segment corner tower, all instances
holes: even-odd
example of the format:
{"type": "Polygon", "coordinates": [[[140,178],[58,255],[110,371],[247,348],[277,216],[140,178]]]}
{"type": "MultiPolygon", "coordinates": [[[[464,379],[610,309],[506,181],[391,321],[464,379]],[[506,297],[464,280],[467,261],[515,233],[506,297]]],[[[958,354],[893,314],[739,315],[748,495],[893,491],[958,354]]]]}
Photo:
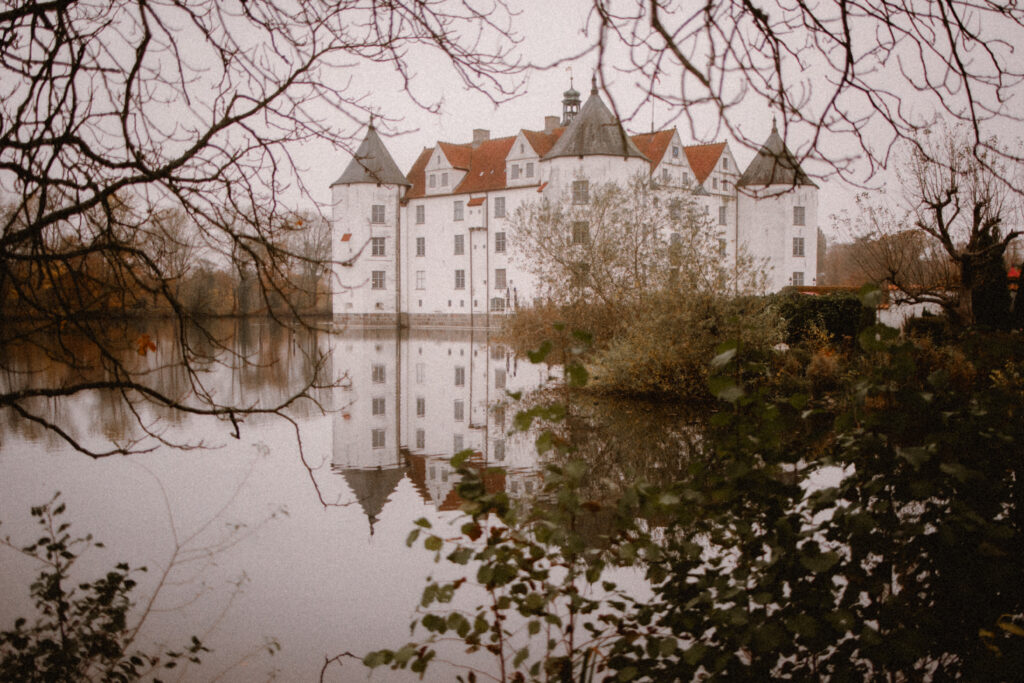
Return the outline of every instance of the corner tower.
{"type": "Polygon", "coordinates": [[[767,291],[777,291],[787,286],[817,285],[818,187],[806,174],[785,144],[774,121],[769,137],[736,183],[738,198],[737,243],[746,245],[749,255],[758,260],[767,258],[770,265],[766,285],[767,291]]]}
{"type": "Polygon", "coordinates": [[[410,184],[399,169],[377,133],[371,119],[366,135],[344,172],[332,185],[332,229],[333,285],[332,310],[335,318],[357,317],[364,323],[396,323],[400,320],[401,246],[400,200],[404,191],[410,184]]]}
{"type": "Polygon", "coordinates": [[[592,81],[592,88],[590,96],[551,149],[541,158],[546,164],[550,192],[559,193],[567,190],[571,185],[577,196],[579,184],[594,181],[624,183],[637,174],[649,175],[650,161],[639,149],[599,95],[595,76],[592,81]]]}

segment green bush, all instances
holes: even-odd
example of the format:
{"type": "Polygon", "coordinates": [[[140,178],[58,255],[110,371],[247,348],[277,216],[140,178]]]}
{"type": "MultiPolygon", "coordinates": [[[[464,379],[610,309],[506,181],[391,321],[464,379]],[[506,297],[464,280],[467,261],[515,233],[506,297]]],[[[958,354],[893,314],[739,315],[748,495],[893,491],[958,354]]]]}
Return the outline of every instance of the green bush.
{"type": "Polygon", "coordinates": [[[772,297],[786,326],[786,343],[796,344],[806,340],[814,334],[814,328],[824,329],[834,340],[856,339],[861,330],[873,323],[873,311],[863,308],[857,294],[850,292],[838,292],[814,296],[790,292],[784,292],[772,297]]]}

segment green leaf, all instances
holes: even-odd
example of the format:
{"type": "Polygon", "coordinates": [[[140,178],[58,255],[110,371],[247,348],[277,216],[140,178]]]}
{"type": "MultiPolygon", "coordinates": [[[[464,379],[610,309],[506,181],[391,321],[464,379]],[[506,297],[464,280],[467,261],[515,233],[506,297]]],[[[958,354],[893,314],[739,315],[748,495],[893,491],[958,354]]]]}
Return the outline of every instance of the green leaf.
{"type": "Polygon", "coordinates": [[[869,283],[861,287],[857,294],[863,307],[873,309],[877,309],[880,304],[885,300],[886,296],[884,291],[879,288],[877,284],[869,283]]]}
{"type": "Polygon", "coordinates": [[[581,363],[576,362],[568,365],[566,369],[567,379],[570,386],[577,387],[582,387],[587,384],[589,377],[587,370],[581,363]]]}
{"type": "Polygon", "coordinates": [[[465,449],[455,454],[450,460],[452,467],[457,468],[461,467],[472,454],[472,449],[465,449]]]}
{"type": "Polygon", "coordinates": [[[513,668],[518,668],[529,656],[529,647],[523,647],[516,653],[513,659],[513,668]]]}
{"type": "Polygon", "coordinates": [[[838,553],[832,551],[823,553],[806,553],[801,556],[800,561],[803,566],[814,573],[822,573],[829,570],[839,561],[840,557],[838,553]]]}
{"type": "Polygon", "coordinates": [[[447,559],[455,564],[464,565],[472,558],[473,551],[469,548],[464,547],[460,547],[447,556],[447,559]]]}
{"type": "Polygon", "coordinates": [[[552,343],[546,339],[538,349],[526,352],[531,363],[537,364],[544,362],[553,347],[552,343]]]}
{"type": "Polygon", "coordinates": [[[424,547],[428,550],[435,551],[439,551],[443,546],[443,542],[441,538],[435,535],[431,535],[426,539],[424,543],[424,547]]]}
{"type": "Polygon", "coordinates": [[[713,396],[723,401],[734,403],[744,396],[744,392],[742,388],[738,386],[734,378],[727,376],[711,376],[708,380],[709,388],[713,396]]]}
{"type": "Polygon", "coordinates": [[[413,529],[407,537],[406,542],[407,547],[411,547],[415,541],[416,541],[420,534],[421,529],[413,529]]]}
{"type": "Polygon", "coordinates": [[[711,369],[720,369],[727,365],[736,355],[738,350],[734,342],[732,346],[718,353],[714,356],[710,362],[711,369]]]}

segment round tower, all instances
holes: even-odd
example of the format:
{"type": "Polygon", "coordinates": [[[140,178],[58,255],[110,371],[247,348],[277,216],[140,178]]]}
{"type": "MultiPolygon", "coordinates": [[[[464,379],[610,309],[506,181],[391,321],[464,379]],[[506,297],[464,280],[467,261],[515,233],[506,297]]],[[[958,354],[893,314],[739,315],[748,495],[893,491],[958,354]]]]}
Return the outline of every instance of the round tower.
{"type": "Polygon", "coordinates": [[[332,306],[334,317],[367,323],[400,322],[401,250],[401,222],[400,199],[410,183],[398,168],[376,131],[371,119],[366,136],[343,173],[332,185],[332,255],[333,259],[332,306]]]}

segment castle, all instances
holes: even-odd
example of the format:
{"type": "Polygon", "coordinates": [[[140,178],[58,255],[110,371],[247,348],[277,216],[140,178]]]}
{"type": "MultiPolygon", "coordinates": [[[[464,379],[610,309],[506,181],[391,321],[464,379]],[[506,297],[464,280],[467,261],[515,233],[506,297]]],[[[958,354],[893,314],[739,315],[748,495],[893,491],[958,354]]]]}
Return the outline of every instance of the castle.
{"type": "Polygon", "coordinates": [[[423,150],[407,174],[401,172],[371,123],[364,140],[340,177],[331,185],[334,276],[333,313],[336,319],[371,324],[433,325],[453,323],[483,326],[533,300],[537,287],[530,274],[509,259],[516,246],[507,224],[517,206],[546,197],[571,196],[574,203],[586,203],[591,185],[626,182],[639,173],[648,174],[663,187],[687,189],[716,225],[723,259],[735,259],[739,247],[766,264],[767,290],[814,284],[817,271],[818,190],[786,147],[774,125],[766,142],[745,170],[740,170],[727,143],[683,145],[676,128],[629,136],[598,94],[595,79],[588,99],[581,105],[580,93],[571,88],[562,95],[563,117],[546,116],[542,130],[521,130],[514,136],[492,139],[487,129],[474,129],[472,143],[439,143],[423,150]]]}

